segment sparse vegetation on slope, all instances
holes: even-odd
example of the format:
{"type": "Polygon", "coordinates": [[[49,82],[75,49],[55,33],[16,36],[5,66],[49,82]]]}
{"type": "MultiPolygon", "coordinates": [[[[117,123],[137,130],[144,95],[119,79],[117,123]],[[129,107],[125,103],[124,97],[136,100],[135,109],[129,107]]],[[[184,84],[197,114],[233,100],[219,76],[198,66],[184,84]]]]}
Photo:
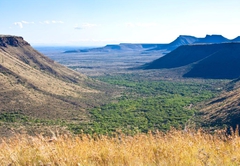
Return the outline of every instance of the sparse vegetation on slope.
{"type": "Polygon", "coordinates": [[[240,78],[239,78],[235,80],[234,80],[227,84],[227,85],[223,93],[219,96],[199,106],[199,111],[196,117],[196,121],[199,121],[201,125],[207,128],[211,128],[215,129],[216,128],[230,127],[236,128],[237,125],[240,125],[240,78]]]}
{"type": "Polygon", "coordinates": [[[108,98],[106,94],[111,91],[107,86],[97,81],[95,81],[79,73],[57,63],[36,51],[25,41],[21,37],[11,36],[0,36],[0,112],[6,113],[13,112],[17,112],[21,110],[22,114],[35,117],[47,119],[67,119],[69,120],[73,118],[81,120],[82,119],[88,120],[86,110],[104,102],[103,100],[108,98]]]}

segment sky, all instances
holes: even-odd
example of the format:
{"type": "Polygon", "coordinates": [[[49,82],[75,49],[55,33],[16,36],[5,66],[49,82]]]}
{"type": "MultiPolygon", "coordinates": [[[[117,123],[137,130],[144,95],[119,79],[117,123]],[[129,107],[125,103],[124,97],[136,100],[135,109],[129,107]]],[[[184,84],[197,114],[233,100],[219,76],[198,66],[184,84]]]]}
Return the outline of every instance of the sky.
{"type": "Polygon", "coordinates": [[[198,37],[203,37],[207,34],[220,34],[230,39],[232,39],[240,35],[240,0],[0,0],[0,34],[21,36],[32,45],[39,46],[102,46],[107,44],[130,43],[168,43],[172,41],[180,35],[190,35],[198,37]]]}

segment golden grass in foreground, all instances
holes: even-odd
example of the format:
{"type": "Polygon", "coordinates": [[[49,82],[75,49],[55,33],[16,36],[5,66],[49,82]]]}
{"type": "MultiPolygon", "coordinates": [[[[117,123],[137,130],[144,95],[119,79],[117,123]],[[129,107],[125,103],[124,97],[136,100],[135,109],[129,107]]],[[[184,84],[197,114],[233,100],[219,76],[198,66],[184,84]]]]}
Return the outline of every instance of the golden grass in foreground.
{"type": "Polygon", "coordinates": [[[115,138],[104,136],[94,138],[87,135],[81,135],[78,137],[60,136],[57,138],[52,140],[40,136],[36,137],[22,136],[17,136],[9,140],[3,140],[0,146],[0,165],[51,165],[71,166],[88,165],[130,165],[134,166],[149,165],[218,165],[240,165],[240,155],[239,151],[240,147],[240,137],[236,135],[231,137],[225,137],[224,134],[220,134],[210,135],[200,131],[196,132],[185,132],[173,130],[165,134],[161,133],[151,134],[139,134],[132,137],[123,135],[120,135],[115,138]]]}

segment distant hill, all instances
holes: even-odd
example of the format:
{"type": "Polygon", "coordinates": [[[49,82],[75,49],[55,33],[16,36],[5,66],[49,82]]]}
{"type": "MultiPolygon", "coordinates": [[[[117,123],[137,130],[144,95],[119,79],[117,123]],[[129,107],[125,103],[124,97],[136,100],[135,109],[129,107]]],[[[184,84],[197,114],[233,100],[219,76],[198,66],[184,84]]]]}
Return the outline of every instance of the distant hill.
{"type": "Polygon", "coordinates": [[[199,112],[196,117],[196,121],[200,122],[201,126],[206,127],[213,127],[217,128],[227,126],[231,126],[235,129],[237,125],[240,125],[240,78],[239,78],[230,82],[227,86],[224,92],[219,96],[207,102],[202,104],[199,112]]]}
{"type": "Polygon", "coordinates": [[[239,36],[234,39],[230,41],[234,42],[240,42],[240,36],[239,36]]]}
{"type": "Polygon", "coordinates": [[[1,35],[0,40],[0,112],[21,112],[22,114],[41,118],[49,118],[72,119],[70,118],[82,119],[86,118],[85,109],[98,103],[98,95],[103,97],[105,93],[92,87],[96,87],[103,86],[99,82],[91,80],[84,75],[67,68],[55,62],[33,49],[28,42],[24,41],[22,37],[1,35]]]}
{"type": "Polygon", "coordinates": [[[147,52],[156,51],[165,50],[165,52],[169,52],[182,45],[191,44],[199,40],[198,39],[198,38],[191,36],[184,35],[180,35],[179,37],[172,42],[168,44],[147,44],[141,43],[137,44],[133,43],[122,43],[114,45],[107,45],[103,47],[87,49],[72,50],[68,50],[63,53],[70,53],[89,52],[109,52],[116,51],[121,52],[128,51],[132,51],[137,52],[135,51],[142,52],[147,52]]]}
{"type": "Polygon", "coordinates": [[[231,79],[236,78],[240,76],[240,43],[223,43],[219,44],[204,44],[184,45],[179,47],[175,50],[164,56],[150,63],[143,66],[144,69],[151,69],[174,68],[181,67],[191,65],[191,70],[182,76],[186,77],[190,77],[211,78],[216,78],[231,79]]]}
{"type": "Polygon", "coordinates": [[[173,50],[178,47],[182,45],[185,45],[192,44],[198,41],[199,39],[193,36],[181,35],[179,37],[172,42],[168,44],[168,48],[169,50],[173,50]]]}
{"type": "Polygon", "coordinates": [[[221,35],[206,35],[205,38],[199,38],[198,41],[194,42],[195,43],[220,43],[228,42],[232,41],[226,38],[221,35]]]}
{"type": "Polygon", "coordinates": [[[66,51],[63,53],[70,53],[87,52],[108,52],[119,51],[117,52],[126,51],[140,51],[138,52],[144,51],[155,48],[160,47],[165,44],[142,44],[126,43],[121,43],[119,44],[115,44],[117,45],[111,44],[107,45],[103,47],[87,49],[71,50],[66,51]]]}
{"type": "Polygon", "coordinates": [[[163,51],[167,53],[173,50],[182,45],[194,44],[205,43],[216,43],[233,42],[240,41],[239,37],[235,39],[231,40],[230,40],[226,38],[221,35],[207,35],[203,38],[198,38],[193,36],[185,35],[180,35],[173,41],[169,43],[161,44],[151,44],[137,43],[139,44],[133,43],[127,43],[113,44],[115,45],[110,44],[103,47],[87,49],[82,49],[68,50],[63,53],[70,53],[89,52],[116,52],[114,51],[120,52],[129,51],[140,52],[144,52],[151,53],[151,51],[163,51]]]}

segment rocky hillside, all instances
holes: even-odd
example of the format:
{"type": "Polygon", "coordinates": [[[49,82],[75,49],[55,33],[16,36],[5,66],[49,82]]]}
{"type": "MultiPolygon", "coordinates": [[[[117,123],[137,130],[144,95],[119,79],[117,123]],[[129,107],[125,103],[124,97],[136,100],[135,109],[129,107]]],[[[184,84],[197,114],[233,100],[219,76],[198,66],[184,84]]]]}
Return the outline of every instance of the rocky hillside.
{"type": "Polygon", "coordinates": [[[73,118],[78,119],[84,119],[86,115],[85,111],[87,107],[92,107],[100,102],[100,96],[104,97],[105,91],[104,93],[98,90],[103,84],[92,80],[81,74],[65,67],[55,62],[33,49],[28,42],[24,41],[22,37],[1,35],[0,40],[0,113],[7,112],[20,112],[25,115],[41,118],[48,118],[69,119],[73,118]]]}

